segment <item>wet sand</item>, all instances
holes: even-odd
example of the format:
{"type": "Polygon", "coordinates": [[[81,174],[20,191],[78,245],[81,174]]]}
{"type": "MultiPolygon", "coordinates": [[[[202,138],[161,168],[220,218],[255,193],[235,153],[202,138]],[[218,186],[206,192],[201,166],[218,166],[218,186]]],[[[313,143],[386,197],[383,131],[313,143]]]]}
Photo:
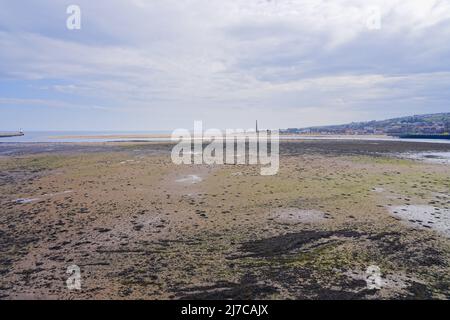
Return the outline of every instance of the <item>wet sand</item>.
{"type": "MultiPolygon", "coordinates": [[[[170,142],[171,134],[103,134],[99,135],[64,135],[52,136],[48,138],[59,140],[68,139],[109,139],[113,140],[116,139],[168,139],[170,142]]],[[[287,138],[287,139],[291,138],[297,140],[300,138],[324,138],[347,139],[393,139],[393,137],[385,135],[331,135],[309,134],[283,134],[280,136],[287,138]]]]}
{"type": "Polygon", "coordinates": [[[48,138],[57,140],[74,139],[86,139],[93,140],[97,139],[100,140],[104,139],[113,140],[118,139],[116,140],[125,139],[166,139],[171,140],[171,134],[104,134],[102,135],[69,135],[51,136],[48,138]]]}
{"type": "Polygon", "coordinates": [[[40,144],[0,144],[0,299],[273,299],[450,299],[450,239],[446,229],[450,207],[450,167],[446,164],[398,157],[399,154],[449,152],[450,145],[391,141],[317,141],[281,142],[280,173],[275,176],[260,176],[258,166],[233,165],[221,166],[175,166],[170,159],[171,144],[156,143],[40,144]],[[383,282],[382,290],[368,290],[365,279],[365,270],[372,265],[380,266],[383,282]],[[77,264],[81,270],[82,290],[73,292],[66,287],[67,267],[77,264]],[[420,216],[428,218],[420,223],[420,216]]]}

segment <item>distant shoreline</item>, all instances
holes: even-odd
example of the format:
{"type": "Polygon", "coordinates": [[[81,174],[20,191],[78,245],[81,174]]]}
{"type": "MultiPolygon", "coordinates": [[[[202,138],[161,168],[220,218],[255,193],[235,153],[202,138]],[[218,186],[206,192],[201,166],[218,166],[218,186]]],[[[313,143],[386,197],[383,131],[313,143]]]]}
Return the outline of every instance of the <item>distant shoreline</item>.
{"type": "Polygon", "coordinates": [[[373,135],[367,134],[367,135],[339,134],[288,134],[284,133],[279,135],[282,137],[305,138],[327,138],[327,137],[335,139],[341,138],[345,139],[352,138],[358,139],[363,138],[367,138],[378,139],[376,138],[385,139],[393,139],[394,137],[386,135],[373,135]]]}
{"type": "MultiPolygon", "coordinates": [[[[170,139],[172,135],[168,134],[106,134],[104,135],[101,134],[97,135],[69,135],[49,136],[49,138],[57,140],[74,139],[93,139],[91,140],[100,139],[153,139],[151,138],[163,139],[165,138],[170,139]]],[[[383,135],[337,135],[315,134],[280,134],[280,137],[304,138],[315,137],[320,138],[324,138],[328,137],[333,138],[353,138],[357,139],[362,138],[375,138],[390,139],[394,137],[383,135]]]]}
{"type": "MultiPolygon", "coordinates": [[[[104,134],[100,132],[87,132],[84,134],[81,132],[29,132],[23,136],[4,133],[5,137],[0,140],[0,143],[92,143],[101,143],[128,142],[132,143],[143,142],[156,142],[160,143],[173,142],[177,142],[172,140],[171,134],[167,132],[152,133],[150,132],[146,133],[106,132],[104,134]]],[[[385,135],[347,135],[343,134],[339,135],[323,134],[287,134],[283,133],[279,135],[280,142],[287,141],[324,140],[354,140],[367,141],[371,142],[378,141],[390,141],[440,143],[450,143],[450,140],[428,139],[403,139],[396,137],[385,135]]],[[[207,137],[203,137],[205,142],[210,141],[207,137]]]]}
{"type": "Polygon", "coordinates": [[[164,134],[110,134],[106,134],[104,135],[71,135],[53,136],[49,136],[48,138],[57,140],[78,139],[88,139],[92,140],[99,139],[97,140],[108,139],[154,139],[152,138],[159,139],[163,139],[165,138],[170,139],[172,135],[164,134]]]}

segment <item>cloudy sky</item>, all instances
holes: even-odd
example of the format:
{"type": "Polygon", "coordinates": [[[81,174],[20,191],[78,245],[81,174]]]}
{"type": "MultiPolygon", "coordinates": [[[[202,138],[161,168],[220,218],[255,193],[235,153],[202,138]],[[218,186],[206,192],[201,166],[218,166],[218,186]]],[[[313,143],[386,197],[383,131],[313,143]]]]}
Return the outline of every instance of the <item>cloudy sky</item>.
{"type": "Polygon", "coordinates": [[[0,130],[159,130],[178,128],[192,128],[194,120],[203,120],[206,127],[229,128],[249,128],[257,118],[263,127],[274,128],[296,127],[395,117],[405,115],[450,111],[450,0],[332,0],[75,0],[71,1],[51,0],[18,1],[0,0],[0,130]],[[70,30],[66,28],[67,6],[75,4],[81,8],[81,30],[70,30]]]}

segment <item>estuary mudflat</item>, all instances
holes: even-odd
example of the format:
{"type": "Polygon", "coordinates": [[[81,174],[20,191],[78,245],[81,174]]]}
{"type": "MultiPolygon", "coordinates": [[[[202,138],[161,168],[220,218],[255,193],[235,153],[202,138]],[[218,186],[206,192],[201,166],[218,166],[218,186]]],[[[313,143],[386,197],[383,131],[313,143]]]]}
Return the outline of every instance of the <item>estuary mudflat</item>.
{"type": "Polygon", "coordinates": [[[450,207],[450,167],[444,163],[400,158],[395,154],[449,152],[450,145],[388,141],[338,141],[285,141],[280,144],[280,170],[276,176],[261,176],[258,166],[242,165],[174,165],[169,157],[172,145],[161,143],[39,144],[21,145],[0,144],[0,274],[0,297],[4,299],[32,298],[65,299],[217,299],[299,299],[450,298],[450,240],[446,229],[450,207]],[[374,265],[379,267],[384,285],[378,290],[368,289],[365,277],[367,268],[374,265]],[[81,271],[81,290],[67,290],[67,267],[77,264],[81,271]]]}

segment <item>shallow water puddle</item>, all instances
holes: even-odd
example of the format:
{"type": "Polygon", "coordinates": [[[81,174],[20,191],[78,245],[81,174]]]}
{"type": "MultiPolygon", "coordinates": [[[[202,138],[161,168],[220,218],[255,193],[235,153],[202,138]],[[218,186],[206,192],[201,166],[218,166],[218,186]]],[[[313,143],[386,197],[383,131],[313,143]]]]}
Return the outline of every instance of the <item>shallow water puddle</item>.
{"type": "Polygon", "coordinates": [[[202,180],[202,178],[196,175],[189,175],[183,178],[179,178],[181,179],[176,180],[176,182],[181,183],[195,184],[201,182],[202,180]]]}
{"type": "Polygon", "coordinates": [[[20,198],[13,201],[14,202],[18,204],[26,204],[42,200],[39,198],[20,198]]]}
{"type": "Polygon", "coordinates": [[[45,194],[41,196],[38,198],[22,198],[16,199],[12,202],[19,204],[27,204],[35,202],[42,200],[46,198],[50,198],[56,196],[72,193],[74,191],[72,190],[68,190],[66,191],[65,191],[57,193],[45,194]]]}
{"type": "Polygon", "coordinates": [[[119,163],[119,164],[123,165],[125,164],[129,164],[138,163],[141,161],[131,160],[126,160],[119,163]]]}
{"type": "Polygon", "coordinates": [[[435,230],[443,234],[448,237],[450,237],[450,209],[441,209],[426,205],[405,205],[403,206],[396,206],[388,208],[392,215],[401,219],[416,227],[431,229],[435,230]]]}
{"type": "Polygon", "coordinates": [[[402,154],[401,157],[409,159],[417,160],[432,163],[446,164],[450,164],[450,152],[424,152],[420,153],[412,153],[402,154]]]}

